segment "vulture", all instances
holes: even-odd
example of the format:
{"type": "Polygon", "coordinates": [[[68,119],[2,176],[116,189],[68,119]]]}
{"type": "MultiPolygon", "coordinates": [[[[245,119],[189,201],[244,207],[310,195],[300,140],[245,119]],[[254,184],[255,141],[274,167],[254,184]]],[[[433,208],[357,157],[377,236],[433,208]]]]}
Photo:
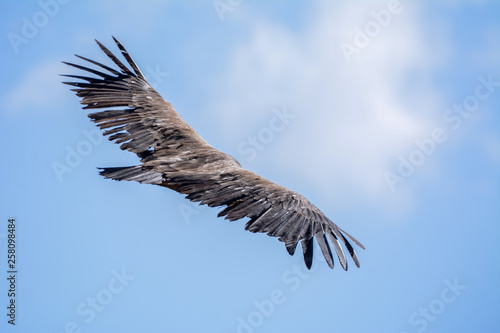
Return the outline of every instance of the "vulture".
{"type": "Polygon", "coordinates": [[[100,109],[87,115],[110,140],[120,145],[121,149],[135,153],[140,159],[140,165],[121,167],[100,168],[100,174],[106,178],[120,181],[124,180],[166,187],[185,195],[188,200],[213,207],[225,207],[218,215],[232,221],[249,218],[244,229],[254,233],[266,233],[284,243],[289,254],[293,255],[300,241],[306,267],[310,270],[313,260],[313,238],[316,240],[329,267],[333,269],[334,261],[330,245],[334,248],[343,269],[347,271],[346,249],[354,262],[359,268],[359,259],[348,238],[364,250],[363,245],[339,227],[303,196],[241,167],[240,163],[233,157],[214,148],[182,118],[175,108],[150,85],[135,62],[121,43],[113,36],[114,41],[129,67],[100,42],[95,41],[115,66],[111,67],[79,55],[75,56],[93,65],[89,67],[67,62],[63,63],[93,75],[61,75],[79,82],[62,82],[75,87],[71,90],[80,98],[84,109],[100,109]]]}

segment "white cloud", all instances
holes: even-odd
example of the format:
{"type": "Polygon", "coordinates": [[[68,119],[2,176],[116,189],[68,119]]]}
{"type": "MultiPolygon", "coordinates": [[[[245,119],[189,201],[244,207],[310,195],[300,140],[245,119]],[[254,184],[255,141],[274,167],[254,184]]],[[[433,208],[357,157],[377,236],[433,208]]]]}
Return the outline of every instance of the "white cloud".
{"type": "Polygon", "coordinates": [[[420,75],[431,67],[433,59],[420,35],[417,22],[418,12],[416,5],[405,7],[372,42],[348,63],[339,48],[339,44],[352,38],[352,31],[356,26],[363,27],[372,17],[368,15],[371,11],[385,8],[387,2],[379,2],[378,7],[371,2],[357,3],[354,9],[351,2],[342,5],[320,2],[312,13],[307,27],[298,33],[249,14],[246,22],[252,31],[251,39],[236,46],[229,60],[226,71],[222,73],[215,84],[218,88],[209,106],[222,122],[227,140],[244,137],[256,131],[253,126],[246,132],[249,123],[269,118],[272,107],[285,105],[297,115],[295,124],[282,133],[283,141],[272,143],[261,155],[262,160],[270,160],[288,173],[300,174],[319,187],[323,194],[337,203],[352,204],[363,199],[386,206],[392,214],[403,207],[411,207],[411,190],[405,188],[392,195],[384,179],[384,172],[397,161],[397,155],[413,150],[413,140],[429,134],[435,120],[432,114],[420,109],[424,107],[441,111],[443,104],[435,93],[426,88],[413,92],[419,96],[413,100],[405,99],[401,94],[405,75],[410,71],[418,71],[420,75]],[[414,105],[418,99],[419,108],[414,105]]]}

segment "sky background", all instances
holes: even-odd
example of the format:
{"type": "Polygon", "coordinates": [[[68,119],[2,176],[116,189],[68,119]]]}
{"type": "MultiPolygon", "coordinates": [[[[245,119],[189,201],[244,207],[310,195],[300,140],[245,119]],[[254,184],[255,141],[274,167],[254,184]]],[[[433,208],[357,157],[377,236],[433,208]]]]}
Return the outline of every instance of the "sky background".
{"type": "Polygon", "coordinates": [[[0,1],[1,52],[0,127],[2,150],[0,169],[0,332],[260,332],[500,332],[500,118],[500,4],[495,1],[292,1],[69,1],[0,1]],[[109,181],[99,176],[96,167],[136,165],[138,158],[102,137],[58,74],[79,72],[60,63],[75,60],[74,53],[111,64],[93,40],[98,39],[116,53],[111,34],[120,39],[157,90],[176,107],[182,116],[215,147],[234,156],[244,167],[300,193],[367,247],[357,250],[362,266],[358,270],[350,260],[347,273],[337,263],[333,272],[318,255],[311,271],[306,271],[300,249],[289,257],[282,242],[244,231],[244,221],[230,223],[216,216],[219,210],[195,205],[169,189],[135,183],[109,181]],[[16,218],[17,262],[16,328],[7,323],[7,219],[16,218]],[[256,137],[258,149],[252,146],[250,137],[256,137]]]}

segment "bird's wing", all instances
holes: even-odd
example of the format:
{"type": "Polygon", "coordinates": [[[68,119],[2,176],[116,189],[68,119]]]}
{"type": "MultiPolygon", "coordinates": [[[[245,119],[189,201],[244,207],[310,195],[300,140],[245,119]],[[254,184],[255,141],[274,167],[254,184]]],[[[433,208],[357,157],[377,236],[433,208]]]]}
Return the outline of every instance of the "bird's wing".
{"type": "Polygon", "coordinates": [[[219,215],[233,221],[246,217],[250,218],[246,226],[249,231],[266,233],[284,242],[289,253],[293,254],[299,241],[302,245],[306,267],[311,268],[313,253],[313,240],[315,236],[329,266],[333,269],[333,258],[327,237],[331,240],[343,268],[347,270],[347,262],[341,244],[345,246],[359,268],[359,259],[344,233],[362,248],[360,243],[340,229],[317,208],[301,195],[242,168],[234,158],[210,146],[147,81],[136,64],[119,41],[114,39],[132,71],[101,43],[96,42],[119,69],[112,68],[84,57],[78,57],[101,68],[97,70],[71,63],[66,64],[98,76],[63,75],[85,81],[83,82],[63,82],[76,87],[72,89],[80,97],[85,109],[108,109],[89,114],[90,118],[114,141],[123,149],[133,152],[141,158],[142,165],[130,167],[106,168],[100,173],[106,177],[117,180],[131,180],[165,186],[187,195],[188,199],[212,206],[227,206],[219,215]]]}
{"type": "MultiPolygon", "coordinates": [[[[347,269],[346,257],[342,248],[342,244],[346,247],[354,262],[359,268],[359,261],[355,251],[341,230],[328,217],[301,195],[245,169],[239,168],[232,168],[221,173],[214,170],[203,173],[181,173],[170,176],[167,172],[167,182],[180,193],[187,194],[188,199],[213,207],[220,206],[227,206],[224,210],[219,213],[219,217],[224,216],[232,222],[246,217],[250,218],[246,225],[245,229],[253,232],[266,233],[270,236],[276,237],[284,243],[290,255],[294,254],[297,245],[300,240],[303,249],[304,259],[307,267],[311,268],[313,256],[313,238],[315,237],[329,266],[333,268],[333,258],[327,238],[331,241],[343,268],[347,269]]],[[[359,242],[346,233],[356,244],[363,247],[359,242]]]]}
{"type": "Polygon", "coordinates": [[[81,100],[84,109],[114,108],[109,110],[89,114],[89,116],[101,129],[105,130],[104,135],[109,135],[109,139],[121,145],[121,149],[128,150],[137,154],[142,158],[157,149],[169,149],[174,150],[180,147],[211,147],[179,114],[170,103],[163,98],[148,82],[121,43],[115,38],[117,45],[133,70],[128,68],[110,51],[100,42],[96,41],[105,54],[120,68],[117,70],[82,56],[76,56],[104,70],[98,70],[67,62],[63,63],[98,76],[94,77],[75,75],[61,75],[74,78],[87,82],[65,82],[63,83],[77,87],[72,89],[81,100]]]}

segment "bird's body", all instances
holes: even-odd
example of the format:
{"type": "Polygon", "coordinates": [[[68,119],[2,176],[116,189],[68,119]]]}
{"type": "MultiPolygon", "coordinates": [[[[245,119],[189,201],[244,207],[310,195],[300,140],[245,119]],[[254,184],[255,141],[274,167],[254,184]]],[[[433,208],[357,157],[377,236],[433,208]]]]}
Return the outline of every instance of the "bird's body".
{"type": "Polygon", "coordinates": [[[104,177],[117,180],[126,180],[163,186],[187,195],[188,199],[213,207],[226,206],[218,215],[233,221],[248,217],[246,229],[252,232],[264,232],[284,242],[288,251],[292,256],[299,241],[302,245],[306,267],[311,268],[313,253],[313,239],[316,238],[329,266],[333,269],[333,257],[328,243],[327,235],[334,247],[343,268],[347,270],[347,262],[341,243],[345,246],[358,267],[359,262],[354,249],[343,234],[344,233],[358,245],[364,247],[335,224],[303,196],[241,167],[238,161],[231,156],[216,149],[203,139],[180,115],[148,82],[121,43],[114,39],[132,70],[128,68],[102,44],[97,42],[101,48],[120,70],[115,69],[83,57],[77,56],[105,70],[100,71],[70,63],[66,64],[94,74],[99,77],[71,75],[66,76],[79,79],[85,82],[64,82],[73,86],[85,109],[108,109],[88,115],[110,139],[119,144],[121,149],[133,152],[142,160],[140,165],[127,167],[105,168],[100,172],[104,177]]]}

